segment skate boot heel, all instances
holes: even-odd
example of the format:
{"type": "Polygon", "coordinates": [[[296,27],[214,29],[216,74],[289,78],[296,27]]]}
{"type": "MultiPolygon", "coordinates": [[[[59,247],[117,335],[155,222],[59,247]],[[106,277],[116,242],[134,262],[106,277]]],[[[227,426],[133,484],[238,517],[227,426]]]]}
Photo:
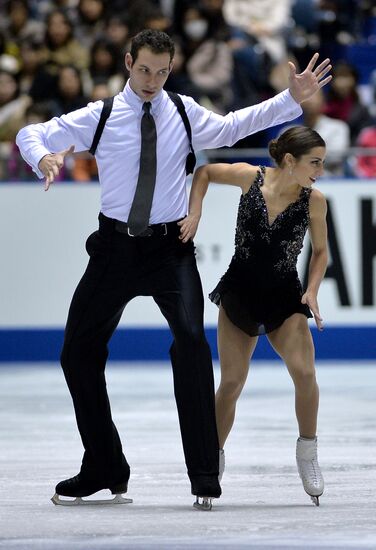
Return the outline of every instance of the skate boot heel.
{"type": "Polygon", "coordinates": [[[213,498],[219,498],[221,494],[221,488],[217,476],[210,476],[202,475],[195,478],[191,480],[191,490],[192,494],[196,496],[196,500],[193,505],[195,509],[203,511],[210,511],[212,508],[212,502],[213,498]]]}
{"type": "Polygon", "coordinates": [[[317,506],[319,506],[319,497],[323,494],[324,488],[324,481],[318,461],[317,450],[317,438],[311,439],[298,438],[296,448],[296,459],[299,475],[302,481],[303,487],[306,493],[310,496],[313,503],[317,506]]]}
{"type": "Polygon", "coordinates": [[[128,482],[125,482],[118,484],[111,487],[110,488],[111,493],[114,494],[118,494],[127,493],[128,487],[128,482]]]}
{"type": "Polygon", "coordinates": [[[201,511],[210,511],[212,508],[212,498],[210,497],[201,497],[197,496],[196,499],[195,503],[193,505],[194,508],[201,511]]]}

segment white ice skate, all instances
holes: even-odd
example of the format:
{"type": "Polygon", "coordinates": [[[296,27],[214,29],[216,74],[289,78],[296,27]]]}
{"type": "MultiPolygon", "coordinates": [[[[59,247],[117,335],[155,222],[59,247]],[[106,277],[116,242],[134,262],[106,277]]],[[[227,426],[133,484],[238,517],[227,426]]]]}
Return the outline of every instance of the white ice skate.
{"type": "Polygon", "coordinates": [[[312,502],[317,506],[319,506],[319,497],[323,494],[324,488],[324,480],[318,463],[317,448],[317,438],[311,439],[306,439],[298,437],[297,441],[296,450],[296,459],[299,475],[302,481],[304,489],[311,498],[312,502]]]}
{"type": "Polygon", "coordinates": [[[224,473],[225,467],[225,454],[223,449],[219,449],[219,474],[218,479],[220,484],[222,479],[224,473]]]}

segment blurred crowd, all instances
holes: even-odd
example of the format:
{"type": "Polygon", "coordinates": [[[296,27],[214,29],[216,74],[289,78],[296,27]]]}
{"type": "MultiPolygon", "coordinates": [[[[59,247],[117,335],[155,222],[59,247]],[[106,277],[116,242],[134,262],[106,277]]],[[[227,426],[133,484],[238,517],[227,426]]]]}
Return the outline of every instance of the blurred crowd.
{"type": "MultiPolygon", "coordinates": [[[[321,58],[330,57],[333,64],[333,80],[325,89],[303,105],[303,116],[296,122],[316,128],[328,144],[327,174],[337,176],[376,177],[376,155],[346,155],[350,146],[376,148],[376,0],[55,0],[0,0],[0,159],[0,179],[13,181],[36,179],[20,157],[14,142],[17,131],[26,124],[45,121],[121,91],[128,77],[123,60],[132,38],[140,29],[149,28],[162,30],[173,36],[176,44],[175,62],[165,89],[193,96],[199,103],[220,114],[257,103],[288,87],[288,60],[293,61],[299,71],[304,69],[314,52],[319,51],[321,58]]],[[[63,180],[88,181],[96,178],[96,162],[88,154],[72,156],[61,176],[63,180]]],[[[236,143],[236,148],[263,148],[282,128],[274,128],[236,143]]]]}

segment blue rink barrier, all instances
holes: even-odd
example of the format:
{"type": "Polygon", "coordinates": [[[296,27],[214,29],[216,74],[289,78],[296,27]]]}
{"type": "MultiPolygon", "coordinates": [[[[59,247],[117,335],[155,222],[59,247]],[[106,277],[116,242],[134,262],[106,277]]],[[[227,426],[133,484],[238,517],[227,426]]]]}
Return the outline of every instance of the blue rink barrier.
{"type": "MultiPolygon", "coordinates": [[[[335,326],[327,327],[321,334],[313,327],[312,332],[315,343],[317,360],[330,360],[334,361],[353,360],[357,361],[361,360],[376,361],[376,325],[372,326],[335,326]]],[[[63,340],[63,329],[1,329],[0,334],[0,363],[11,362],[53,362],[58,361],[63,340]]],[[[168,351],[172,341],[171,333],[165,328],[120,328],[115,333],[110,343],[110,360],[117,361],[164,361],[169,360],[168,351]]],[[[265,337],[260,337],[254,356],[255,360],[279,360],[265,337]]],[[[213,358],[218,359],[215,328],[206,328],[206,334],[213,353],[213,358]]]]}

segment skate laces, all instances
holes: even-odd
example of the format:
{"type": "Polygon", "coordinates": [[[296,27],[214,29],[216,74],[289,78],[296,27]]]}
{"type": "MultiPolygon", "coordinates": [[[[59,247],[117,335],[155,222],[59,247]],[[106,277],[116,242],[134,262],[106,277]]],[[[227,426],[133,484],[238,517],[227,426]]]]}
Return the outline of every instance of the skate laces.
{"type": "Polygon", "coordinates": [[[304,463],[303,465],[302,463],[303,471],[303,475],[307,480],[312,482],[316,484],[317,483],[319,483],[321,475],[320,475],[318,462],[316,458],[314,458],[309,460],[303,459],[304,463]]]}
{"type": "Polygon", "coordinates": [[[321,483],[322,477],[321,471],[318,463],[317,452],[317,441],[315,440],[312,441],[298,440],[297,453],[297,459],[301,475],[303,477],[309,482],[316,484],[321,483]]]}

